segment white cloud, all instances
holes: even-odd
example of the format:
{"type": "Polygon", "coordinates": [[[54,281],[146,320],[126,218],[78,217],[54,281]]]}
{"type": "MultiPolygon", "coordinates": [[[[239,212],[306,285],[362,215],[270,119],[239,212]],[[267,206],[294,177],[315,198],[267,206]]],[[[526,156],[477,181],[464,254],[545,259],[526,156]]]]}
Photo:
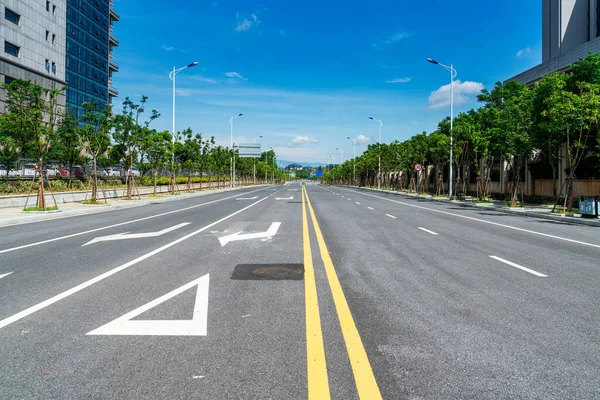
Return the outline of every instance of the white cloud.
{"type": "Polygon", "coordinates": [[[531,48],[527,47],[527,48],[522,49],[517,52],[516,55],[518,57],[524,56],[523,55],[531,52],[531,48]]]}
{"type": "MultiPolygon", "coordinates": [[[[461,82],[460,80],[454,81],[454,105],[459,106],[470,101],[469,95],[474,95],[479,93],[484,87],[482,83],[470,81],[461,82]]],[[[429,97],[429,109],[431,110],[443,108],[450,106],[451,85],[447,84],[432,92],[429,97]]]]}
{"type": "Polygon", "coordinates": [[[412,77],[408,77],[404,78],[396,78],[391,80],[387,80],[386,83],[406,83],[412,80],[412,77]]]}
{"type": "Polygon", "coordinates": [[[370,140],[369,138],[361,134],[355,138],[357,144],[365,144],[369,142],[370,140]]]}
{"type": "Polygon", "coordinates": [[[410,36],[409,34],[405,33],[396,33],[390,37],[387,41],[388,44],[391,44],[401,40],[410,36]]]}
{"type": "Polygon", "coordinates": [[[288,143],[291,146],[300,145],[310,143],[317,143],[318,141],[314,138],[312,138],[308,136],[295,136],[293,140],[288,143]]]}
{"type": "Polygon", "coordinates": [[[240,74],[237,72],[227,72],[226,71],[225,76],[232,78],[244,79],[244,77],[240,74]]]}
{"type": "Polygon", "coordinates": [[[242,32],[248,30],[254,26],[258,26],[261,22],[256,14],[252,14],[248,17],[243,16],[238,12],[236,15],[236,26],[234,29],[235,32],[242,32]]]}
{"type": "Polygon", "coordinates": [[[175,49],[174,48],[173,46],[164,45],[164,44],[160,47],[163,47],[161,48],[167,51],[171,51],[175,49]]]}
{"type": "Polygon", "coordinates": [[[192,76],[190,79],[205,83],[216,84],[216,80],[209,78],[198,76],[192,76]]]}

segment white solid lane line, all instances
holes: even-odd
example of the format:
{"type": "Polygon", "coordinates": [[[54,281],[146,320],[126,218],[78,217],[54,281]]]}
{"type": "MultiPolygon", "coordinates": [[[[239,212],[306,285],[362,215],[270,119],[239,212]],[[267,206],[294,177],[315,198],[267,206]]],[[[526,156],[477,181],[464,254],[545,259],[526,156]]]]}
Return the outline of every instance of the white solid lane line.
{"type": "Polygon", "coordinates": [[[499,257],[490,255],[489,257],[513,267],[517,268],[524,271],[539,277],[547,277],[547,275],[538,272],[528,268],[522,266],[512,262],[506,260],[499,257]]]}
{"type": "Polygon", "coordinates": [[[367,207],[368,209],[373,210],[375,209],[371,207],[367,207]]]}
{"type": "Polygon", "coordinates": [[[233,213],[180,238],[124,264],[95,277],[53,297],[26,309],[12,316],[0,321],[0,329],[9,325],[57,302],[90,286],[159,253],[202,232],[240,213],[269,198],[265,197],[233,213]]]}
{"type": "Polygon", "coordinates": [[[357,206],[358,205],[362,204],[360,202],[356,202],[357,206]]]}
{"type": "Polygon", "coordinates": [[[418,229],[431,234],[434,235],[438,235],[438,233],[432,231],[424,228],[422,227],[418,227],[418,229]]]}
{"type": "Polygon", "coordinates": [[[394,216],[389,214],[384,214],[387,216],[391,218],[395,219],[398,218],[394,216]]]}
{"type": "MultiPolygon", "coordinates": [[[[364,195],[399,204],[428,211],[452,216],[469,220],[488,224],[505,228],[519,231],[568,242],[596,248],[600,249],[600,245],[557,236],[525,229],[490,221],[453,213],[441,210],[433,209],[417,205],[406,203],[399,201],[365,193],[360,193],[364,195]]],[[[347,189],[342,189],[345,190],[352,191],[347,189]]]]}
{"type": "MultiPolygon", "coordinates": [[[[36,242],[8,249],[0,250],[0,254],[40,245],[52,242],[66,239],[79,236],[104,230],[129,224],[138,222],[163,216],[207,205],[234,198],[239,197],[239,193],[238,195],[215,200],[208,202],[195,205],[150,216],[115,224],[90,230],[76,233],[60,237],[50,239],[38,242],[36,242]]],[[[258,189],[246,193],[251,193],[264,189],[258,189]]]]}
{"type": "Polygon", "coordinates": [[[13,273],[15,271],[11,272],[0,275],[0,279],[1,279],[13,273]]]}

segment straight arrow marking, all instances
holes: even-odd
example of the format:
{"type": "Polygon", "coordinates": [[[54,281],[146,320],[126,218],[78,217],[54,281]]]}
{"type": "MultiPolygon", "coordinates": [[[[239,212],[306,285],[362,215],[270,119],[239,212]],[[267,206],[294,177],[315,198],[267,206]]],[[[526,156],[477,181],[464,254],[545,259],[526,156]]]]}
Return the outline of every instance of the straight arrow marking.
{"type": "Polygon", "coordinates": [[[207,330],[208,305],[209,283],[209,273],[195,280],[160,297],[86,334],[87,335],[141,335],[164,336],[207,336],[207,330]],[[197,290],[193,316],[191,320],[130,320],[179,294],[197,285],[197,290]]]}
{"type": "Polygon", "coordinates": [[[11,272],[0,275],[0,279],[1,279],[13,273],[15,271],[11,272]]]}
{"type": "Polygon", "coordinates": [[[246,234],[241,235],[241,231],[230,235],[224,236],[219,238],[219,241],[222,247],[228,243],[232,241],[236,241],[252,239],[265,238],[269,238],[275,236],[282,222],[273,222],[269,228],[266,232],[262,232],[246,234]]]}
{"type": "Polygon", "coordinates": [[[82,245],[82,247],[91,244],[103,241],[123,240],[130,239],[134,239],[152,237],[157,237],[180,228],[184,226],[191,224],[187,222],[186,223],[182,223],[169,228],[167,228],[157,232],[130,234],[128,232],[98,237],[82,245]]]}

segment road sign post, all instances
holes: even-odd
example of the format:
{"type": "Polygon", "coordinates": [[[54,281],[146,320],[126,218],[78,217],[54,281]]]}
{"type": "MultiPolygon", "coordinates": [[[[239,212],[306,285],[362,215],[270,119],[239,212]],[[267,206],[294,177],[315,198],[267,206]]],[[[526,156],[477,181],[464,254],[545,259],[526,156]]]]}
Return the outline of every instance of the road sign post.
{"type": "Polygon", "coordinates": [[[414,169],[417,173],[417,178],[416,187],[417,195],[419,194],[419,190],[420,172],[421,172],[423,168],[422,164],[417,163],[414,165],[414,169]]]}

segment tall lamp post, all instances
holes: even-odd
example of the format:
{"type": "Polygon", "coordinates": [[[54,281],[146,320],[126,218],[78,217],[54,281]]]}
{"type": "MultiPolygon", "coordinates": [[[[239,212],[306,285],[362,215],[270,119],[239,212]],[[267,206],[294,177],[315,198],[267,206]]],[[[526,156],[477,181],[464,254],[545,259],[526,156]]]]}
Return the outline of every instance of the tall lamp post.
{"type": "Polygon", "coordinates": [[[379,146],[378,175],[378,189],[381,189],[381,139],[383,122],[380,120],[374,119],[373,117],[369,116],[367,118],[376,122],[379,124],[379,146]]]}
{"type": "Polygon", "coordinates": [[[450,157],[449,180],[449,197],[451,200],[453,193],[453,105],[454,95],[453,82],[457,75],[457,71],[454,69],[452,64],[449,66],[440,63],[430,58],[427,58],[427,61],[433,64],[441,66],[450,72],[451,91],[450,108],[450,157]]]}
{"type": "Polygon", "coordinates": [[[355,186],[356,184],[356,139],[353,139],[348,136],[347,135],[347,139],[351,140],[353,143],[353,182],[355,186]]]}
{"type": "MultiPolygon", "coordinates": [[[[230,117],[229,121],[230,123],[230,138],[231,150],[234,151],[233,146],[233,123],[234,119],[243,115],[245,114],[242,112],[235,116],[230,117]]],[[[233,188],[235,184],[235,153],[232,154],[231,163],[231,187],[233,188]]]]}
{"type": "Polygon", "coordinates": [[[343,156],[343,150],[340,148],[336,148],[336,151],[337,149],[340,153],[340,165],[343,164],[344,161],[343,156]]]}
{"type": "Polygon", "coordinates": [[[175,66],[169,74],[169,79],[172,80],[172,161],[172,168],[171,182],[172,192],[174,192],[175,182],[175,173],[174,169],[175,167],[174,159],[175,131],[175,115],[176,93],[176,75],[184,69],[193,67],[199,64],[196,62],[192,63],[178,69],[177,70],[175,66]]]}
{"type": "MultiPolygon", "coordinates": [[[[256,157],[253,157],[253,183],[255,186],[256,182],[256,157]]],[[[253,143],[256,144],[256,141],[264,136],[262,135],[260,135],[260,136],[253,139],[253,143]]]]}

